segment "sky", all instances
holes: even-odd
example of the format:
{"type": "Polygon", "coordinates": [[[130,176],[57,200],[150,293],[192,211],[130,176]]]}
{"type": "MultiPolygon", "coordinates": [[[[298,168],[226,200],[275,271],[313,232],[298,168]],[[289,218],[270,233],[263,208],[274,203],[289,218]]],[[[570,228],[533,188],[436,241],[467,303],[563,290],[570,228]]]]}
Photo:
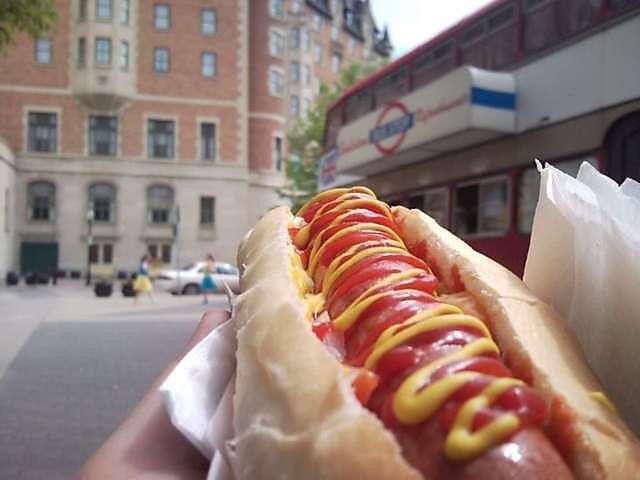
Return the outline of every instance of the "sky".
{"type": "Polygon", "coordinates": [[[398,57],[436,35],[493,0],[370,0],[376,22],[381,30],[385,25],[389,27],[390,38],[394,47],[393,58],[398,57]]]}

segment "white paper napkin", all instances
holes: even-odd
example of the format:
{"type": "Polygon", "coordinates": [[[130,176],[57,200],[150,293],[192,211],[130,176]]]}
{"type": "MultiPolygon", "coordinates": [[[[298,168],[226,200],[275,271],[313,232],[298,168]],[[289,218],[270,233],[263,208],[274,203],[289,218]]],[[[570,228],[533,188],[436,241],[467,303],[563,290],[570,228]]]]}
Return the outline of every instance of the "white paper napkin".
{"type": "Polygon", "coordinates": [[[216,328],[193,348],[180,362],[159,388],[163,396],[167,411],[174,426],[204,455],[212,461],[207,480],[232,480],[233,476],[224,444],[233,437],[232,399],[235,380],[236,329],[232,318],[216,328]]]}
{"type": "Polygon", "coordinates": [[[591,366],[606,389],[607,393],[636,434],[640,434],[640,356],[637,351],[640,344],[640,183],[627,179],[621,187],[586,162],[581,167],[576,179],[548,165],[541,169],[541,185],[524,276],[525,283],[542,299],[556,308],[576,332],[591,366]]]}

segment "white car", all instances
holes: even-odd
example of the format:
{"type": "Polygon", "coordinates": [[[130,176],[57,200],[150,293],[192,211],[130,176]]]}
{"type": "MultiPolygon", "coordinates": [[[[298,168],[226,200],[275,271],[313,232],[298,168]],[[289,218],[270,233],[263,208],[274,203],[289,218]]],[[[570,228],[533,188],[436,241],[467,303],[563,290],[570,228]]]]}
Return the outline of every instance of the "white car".
{"type": "MultiPolygon", "coordinates": [[[[206,262],[200,261],[189,265],[179,270],[161,270],[155,277],[155,285],[160,289],[176,294],[180,293],[185,294],[197,294],[201,293],[201,288],[206,262]]],[[[224,282],[235,292],[239,292],[239,273],[237,268],[231,264],[220,262],[214,262],[214,273],[212,273],[212,277],[215,284],[215,292],[224,293],[224,282]]]]}

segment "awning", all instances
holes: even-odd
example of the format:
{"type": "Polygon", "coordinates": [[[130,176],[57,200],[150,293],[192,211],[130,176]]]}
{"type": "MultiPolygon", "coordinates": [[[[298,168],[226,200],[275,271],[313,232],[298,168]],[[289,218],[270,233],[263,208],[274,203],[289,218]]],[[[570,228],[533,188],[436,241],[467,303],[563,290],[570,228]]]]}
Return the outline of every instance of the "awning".
{"type": "Polygon", "coordinates": [[[514,132],[516,99],[515,81],[512,74],[482,70],[471,67],[462,67],[344,126],[339,132],[334,161],[336,174],[368,175],[382,172],[439,155],[446,152],[457,150],[514,132]]]}

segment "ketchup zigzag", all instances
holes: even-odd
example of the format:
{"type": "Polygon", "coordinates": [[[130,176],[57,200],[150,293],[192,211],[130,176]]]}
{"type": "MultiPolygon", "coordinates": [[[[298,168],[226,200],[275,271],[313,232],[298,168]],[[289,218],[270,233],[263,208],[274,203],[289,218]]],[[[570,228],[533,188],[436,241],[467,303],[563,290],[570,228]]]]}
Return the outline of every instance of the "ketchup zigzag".
{"type": "Polygon", "coordinates": [[[371,191],[363,187],[336,189],[320,194],[298,212],[304,223],[291,231],[294,243],[299,250],[302,265],[313,281],[316,303],[314,319],[314,330],[321,339],[338,338],[344,351],[342,363],[364,370],[353,385],[365,383],[366,392],[358,397],[388,425],[412,426],[437,418],[446,432],[444,454],[450,461],[468,461],[482,454],[528,426],[541,424],[545,420],[546,408],[543,399],[522,381],[515,378],[500,358],[500,352],[487,327],[480,319],[464,313],[460,308],[442,301],[437,295],[438,281],[426,263],[410,253],[400,237],[388,206],[377,200],[371,191]]]}

